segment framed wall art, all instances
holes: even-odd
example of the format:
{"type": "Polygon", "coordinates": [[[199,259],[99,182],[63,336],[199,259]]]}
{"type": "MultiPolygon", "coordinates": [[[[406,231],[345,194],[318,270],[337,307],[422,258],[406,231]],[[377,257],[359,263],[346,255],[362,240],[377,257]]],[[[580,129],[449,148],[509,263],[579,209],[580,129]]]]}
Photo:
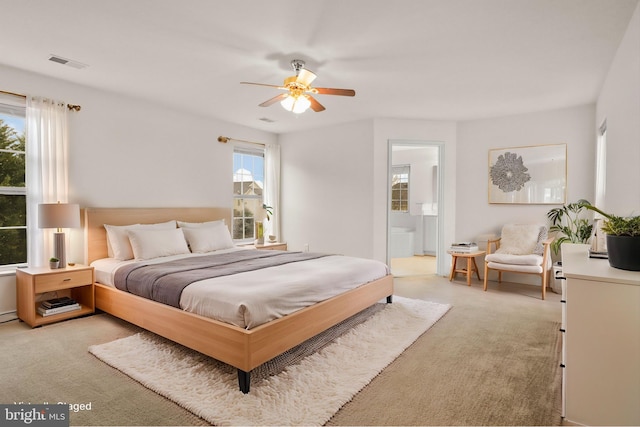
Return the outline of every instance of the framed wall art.
{"type": "Polygon", "coordinates": [[[567,153],[567,148],[566,144],[529,146],[495,149],[489,149],[489,174],[488,191],[489,203],[500,204],[562,204],[566,203],[567,153]]]}

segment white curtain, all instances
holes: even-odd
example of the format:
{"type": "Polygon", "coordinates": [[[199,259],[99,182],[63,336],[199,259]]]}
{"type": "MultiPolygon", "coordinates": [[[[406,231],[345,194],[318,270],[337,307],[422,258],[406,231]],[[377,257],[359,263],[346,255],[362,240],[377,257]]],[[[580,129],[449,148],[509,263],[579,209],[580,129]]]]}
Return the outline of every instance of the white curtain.
{"type": "Polygon", "coordinates": [[[51,231],[38,229],[38,204],[45,203],[67,202],[68,192],[68,130],[67,117],[68,111],[65,103],[27,95],[26,123],[26,170],[27,204],[28,266],[43,266],[52,252],[53,240],[51,231]]]}
{"type": "Polygon", "coordinates": [[[266,235],[275,235],[278,240],[282,242],[282,237],[280,233],[280,152],[280,146],[276,144],[267,144],[265,147],[265,180],[263,200],[266,205],[273,207],[273,214],[269,224],[270,229],[266,235]]]}

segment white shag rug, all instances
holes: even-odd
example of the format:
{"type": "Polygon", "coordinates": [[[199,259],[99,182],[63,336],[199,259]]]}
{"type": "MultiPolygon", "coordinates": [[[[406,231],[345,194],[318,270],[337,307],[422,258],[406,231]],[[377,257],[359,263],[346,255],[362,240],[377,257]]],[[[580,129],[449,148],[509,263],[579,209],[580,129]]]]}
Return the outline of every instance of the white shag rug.
{"type": "Polygon", "coordinates": [[[244,394],[238,390],[237,372],[234,368],[148,332],[144,332],[105,344],[90,346],[89,351],[104,362],[119,370],[150,389],[215,425],[323,425],[346,403],[447,312],[451,306],[427,301],[410,299],[394,296],[394,301],[320,350],[289,366],[277,374],[257,381],[252,377],[250,393],[244,394]]]}

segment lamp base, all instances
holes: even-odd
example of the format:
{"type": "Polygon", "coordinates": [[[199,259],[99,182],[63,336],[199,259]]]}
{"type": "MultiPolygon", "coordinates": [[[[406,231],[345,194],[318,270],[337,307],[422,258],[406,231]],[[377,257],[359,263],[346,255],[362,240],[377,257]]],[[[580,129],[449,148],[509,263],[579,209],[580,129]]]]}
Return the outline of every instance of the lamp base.
{"type": "Polygon", "coordinates": [[[66,262],[65,239],[65,233],[61,232],[54,232],[54,257],[58,258],[59,261],[58,268],[66,268],[66,262]]]}

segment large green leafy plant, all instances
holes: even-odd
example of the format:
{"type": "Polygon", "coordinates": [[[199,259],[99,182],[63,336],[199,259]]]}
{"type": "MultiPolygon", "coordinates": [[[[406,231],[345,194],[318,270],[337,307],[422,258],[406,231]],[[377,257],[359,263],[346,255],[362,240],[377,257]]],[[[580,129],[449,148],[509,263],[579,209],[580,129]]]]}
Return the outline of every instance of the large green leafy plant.
{"type": "Polygon", "coordinates": [[[551,245],[554,253],[558,253],[562,243],[568,242],[573,243],[588,243],[592,234],[593,226],[592,221],[582,216],[583,211],[593,208],[591,203],[585,199],[581,199],[576,202],[564,205],[560,207],[552,209],[546,214],[551,223],[550,231],[559,233],[551,245]]]}

